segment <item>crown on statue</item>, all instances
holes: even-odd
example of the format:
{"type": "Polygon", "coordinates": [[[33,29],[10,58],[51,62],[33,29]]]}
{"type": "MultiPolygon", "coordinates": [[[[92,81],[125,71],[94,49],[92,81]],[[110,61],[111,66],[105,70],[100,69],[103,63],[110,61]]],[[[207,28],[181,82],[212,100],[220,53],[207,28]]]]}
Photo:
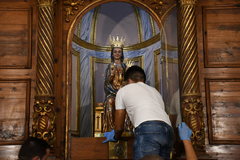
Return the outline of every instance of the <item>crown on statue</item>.
{"type": "Polygon", "coordinates": [[[111,46],[111,47],[115,48],[113,47],[121,47],[122,48],[124,46],[125,38],[117,36],[115,36],[115,37],[110,35],[109,38],[109,39],[111,46]]]}

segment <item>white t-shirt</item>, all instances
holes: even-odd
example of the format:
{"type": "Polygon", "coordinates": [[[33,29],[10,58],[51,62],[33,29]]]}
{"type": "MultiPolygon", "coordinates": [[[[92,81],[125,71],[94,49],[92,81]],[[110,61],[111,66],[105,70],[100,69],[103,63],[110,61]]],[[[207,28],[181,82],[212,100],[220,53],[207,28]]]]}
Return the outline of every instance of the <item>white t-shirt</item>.
{"type": "Polygon", "coordinates": [[[160,94],[156,89],[142,82],[137,82],[139,83],[132,83],[125,86],[118,91],[116,97],[115,102],[116,110],[125,109],[126,109],[127,112],[130,119],[132,123],[135,128],[143,122],[151,120],[160,120],[165,122],[171,126],[171,123],[169,118],[166,112],[165,111],[164,103],[160,94]]]}

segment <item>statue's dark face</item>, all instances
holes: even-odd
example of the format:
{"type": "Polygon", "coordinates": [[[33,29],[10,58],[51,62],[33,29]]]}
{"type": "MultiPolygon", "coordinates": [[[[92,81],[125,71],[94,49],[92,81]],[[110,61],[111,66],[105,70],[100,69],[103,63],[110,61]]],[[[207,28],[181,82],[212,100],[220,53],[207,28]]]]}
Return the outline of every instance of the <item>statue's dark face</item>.
{"type": "Polygon", "coordinates": [[[120,60],[122,56],[122,49],[120,48],[114,48],[113,51],[113,56],[114,60],[120,60]]]}

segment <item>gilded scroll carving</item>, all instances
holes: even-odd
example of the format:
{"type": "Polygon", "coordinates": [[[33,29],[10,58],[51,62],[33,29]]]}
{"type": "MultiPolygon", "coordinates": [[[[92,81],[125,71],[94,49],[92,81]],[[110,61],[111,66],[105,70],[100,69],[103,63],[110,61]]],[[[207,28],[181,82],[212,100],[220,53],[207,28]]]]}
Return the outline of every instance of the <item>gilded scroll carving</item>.
{"type": "Polygon", "coordinates": [[[55,113],[53,105],[53,100],[52,98],[44,97],[36,97],[35,104],[34,104],[33,123],[33,136],[36,137],[43,139],[47,141],[52,145],[55,138],[55,113]]]}
{"type": "Polygon", "coordinates": [[[78,7],[84,5],[84,0],[65,0],[64,3],[65,7],[66,5],[65,10],[66,13],[65,17],[65,21],[68,22],[70,21],[70,17],[71,15],[75,15],[75,11],[76,11],[80,8],[78,7]]]}
{"type": "Polygon", "coordinates": [[[163,2],[163,0],[155,0],[150,3],[151,7],[152,8],[154,8],[152,9],[156,11],[156,13],[157,13],[161,15],[162,15],[162,13],[166,4],[167,3],[163,2]]]}
{"type": "Polygon", "coordinates": [[[175,0],[140,0],[140,3],[144,3],[144,4],[149,6],[157,15],[161,20],[163,16],[164,16],[168,9],[172,7],[176,3],[175,0]]]}
{"type": "Polygon", "coordinates": [[[193,145],[194,145],[201,148],[203,146],[202,142],[204,142],[204,129],[203,114],[202,109],[203,111],[203,106],[200,99],[200,96],[191,96],[187,97],[184,97],[182,104],[182,108],[183,108],[182,112],[183,116],[183,121],[185,121],[192,129],[193,133],[192,137],[193,141],[193,145]]]}
{"type": "MultiPolygon", "coordinates": [[[[132,0],[135,2],[144,5],[142,6],[147,6],[151,8],[159,18],[163,17],[167,10],[172,7],[176,3],[175,0],[132,0]]],[[[81,10],[79,9],[92,5],[89,3],[94,3],[94,1],[90,0],[65,0],[63,4],[65,5],[65,20],[66,22],[70,22],[70,17],[75,15],[77,11],[81,10]]]]}

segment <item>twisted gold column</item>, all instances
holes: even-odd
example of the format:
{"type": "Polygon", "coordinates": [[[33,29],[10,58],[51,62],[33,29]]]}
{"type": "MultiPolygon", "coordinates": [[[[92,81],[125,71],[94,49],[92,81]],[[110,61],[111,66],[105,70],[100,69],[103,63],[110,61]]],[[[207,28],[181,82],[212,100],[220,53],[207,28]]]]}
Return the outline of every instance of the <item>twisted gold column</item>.
{"type": "Polygon", "coordinates": [[[54,60],[53,56],[54,52],[54,43],[53,38],[54,29],[53,31],[54,23],[54,0],[38,0],[38,12],[39,10],[38,16],[39,20],[38,25],[38,44],[37,42],[38,48],[37,64],[36,75],[36,92],[34,108],[33,119],[32,133],[34,137],[42,138],[47,141],[52,145],[55,138],[55,113],[53,104],[54,102],[54,60]]]}
{"type": "Polygon", "coordinates": [[[200,148],[204,148],[204,137],[205,139],[204,133],[203,110],[203,106],[201,102],[201,98],[199,86],[199,75],[198,62],[197,41],[196,18],[195,12],[196,4],[197,0],[179,0],[178,26],[179,40],[178,38],[179,48],[179,64],[180,76],[181,98],[181,105],[182,109],[183,119],[190,127],[193,130],[192,141],[195,147],[200,148]]]}

